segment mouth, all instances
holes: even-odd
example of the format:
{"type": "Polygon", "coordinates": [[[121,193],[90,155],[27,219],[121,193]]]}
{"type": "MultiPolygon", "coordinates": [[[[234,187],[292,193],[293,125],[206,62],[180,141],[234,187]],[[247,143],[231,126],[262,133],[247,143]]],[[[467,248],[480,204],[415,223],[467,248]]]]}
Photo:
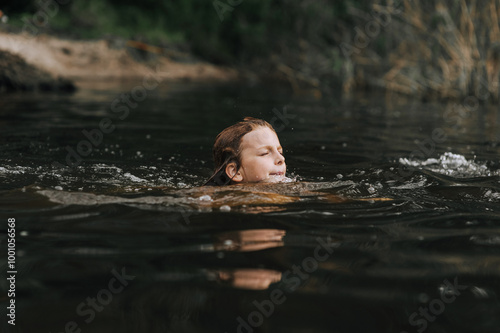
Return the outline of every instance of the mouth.
{"type": "Polygon", "coordinates": [[[285,178],[286,180],[285,173],[286,172],[271,172],[273,173],[269,173],[269,175],[266,181],[268,182],[275,183],[282,182],[285,178]]]}
{"type": "Polygon", "coordinates": [[[274,172],[276,173],[271,173],[268,175],[273,176],[283,176],[284,174],[284,172],[274,172]]]}

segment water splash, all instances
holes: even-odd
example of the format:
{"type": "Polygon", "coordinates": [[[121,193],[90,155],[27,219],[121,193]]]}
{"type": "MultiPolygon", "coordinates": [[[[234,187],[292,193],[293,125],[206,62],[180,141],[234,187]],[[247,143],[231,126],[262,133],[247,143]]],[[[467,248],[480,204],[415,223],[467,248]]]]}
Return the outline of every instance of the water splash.
{"type": "Polygon", "coordinates": [[[420,168],[423,168],[438,173],[450,176],[462,178],[473,177],[484,177],[500,175],[500,170],[493,171],[489,169],[485,163],[482,163],[471,160],[467,160],[463,155],[446,152],[437,159],[435,158],[430,158],[424,161],[414,159],[400,158],[399,162],[404,165],[420,168]]]}
{"type": "Polygon", "coordinates": [[[297,176],[290,178],[286,176],[284,176],[281,180],[280,182],[283,183],[291,183],[296,182],[298,178],[297,176]]]}
{"type": "Polygon", "coordinates": [[[491,202],[494,201],[500,201],[500,193],[494,191],[490,189],[489,189],[485,192],[484,197],[484,198],[491,202]]]}
{"type": "Polygon", "coordinates": [[[12,174],[23,174],[30,171],[32,169],[28,167],[18,166],[7,166],[5,167],[0,167],[0,175],[5,174],[5,175],[12,174]]]}
{"type": "Polygon", "coordinates": [[[120,189],[130,187],[135,191],[138,187],[140,191],[146,191],[148,187],[165,186],[171,188],[189,188],[199,184],[198,175],[184,172],[176,165],[141,166],[127,167],[126,169],[113,165],[101,163],[84,165],[73,168],[56,167],[43,165],[22,166],[16,165],[6,165],[0,166],[0,179],[5,187],[12,183],[14,187],[37,185],[46,188],[70,190],[82,190],[93,191],[114,188],[120,189]]]}

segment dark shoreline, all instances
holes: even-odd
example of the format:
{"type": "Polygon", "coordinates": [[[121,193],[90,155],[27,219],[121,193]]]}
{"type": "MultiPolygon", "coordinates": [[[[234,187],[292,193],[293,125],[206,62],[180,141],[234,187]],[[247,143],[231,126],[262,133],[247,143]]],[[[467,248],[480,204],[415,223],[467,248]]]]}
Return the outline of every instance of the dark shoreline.
{"type": "Polygon", "coordinates": [[[59,77],[54,77],[49,73],[29,64],[22,58],[9,52],[0,50],[0,93],[19,91],[31,91],[72,92],[76,90],[76,86],[71,80],[59,77]]]}

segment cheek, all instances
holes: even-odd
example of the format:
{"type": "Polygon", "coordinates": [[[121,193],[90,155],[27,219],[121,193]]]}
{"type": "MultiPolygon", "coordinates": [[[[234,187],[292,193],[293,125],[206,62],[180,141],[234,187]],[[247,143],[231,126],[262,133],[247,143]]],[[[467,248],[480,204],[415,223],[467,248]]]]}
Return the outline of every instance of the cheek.
{"type": "Polygon", "coordinates": [[[265,172],[272,168],[274,164],[271,158],[264,158],[260,160],[259,160],[257,164],[261,172],[265,172]]]}
{"type": "Polygon", "coordinates": [[[256,159],[247,164],[246,172],[247,171],[250,175],[248,176],[254,180],[259,181],[257,180],[262,180],[266,178],[269,171],[272,167],[272,163],[271,163],[265,159],[256,159]]]}

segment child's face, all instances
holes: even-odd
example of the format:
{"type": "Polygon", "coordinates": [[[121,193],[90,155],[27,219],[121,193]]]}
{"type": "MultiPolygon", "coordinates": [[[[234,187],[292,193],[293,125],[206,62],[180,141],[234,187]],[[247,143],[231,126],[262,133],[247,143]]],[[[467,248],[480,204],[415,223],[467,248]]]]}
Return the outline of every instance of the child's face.
{"type": "Polygon", "coordinates": [[[285,177],[286,169],[285,159],[283,155],[283,151],[276,133],[267,127],[259,127],[243,136],[240,144],[241,154],[241,166],[237,176],[234,180],[240,182],[277,182],[281,180],[285,177]]]}

